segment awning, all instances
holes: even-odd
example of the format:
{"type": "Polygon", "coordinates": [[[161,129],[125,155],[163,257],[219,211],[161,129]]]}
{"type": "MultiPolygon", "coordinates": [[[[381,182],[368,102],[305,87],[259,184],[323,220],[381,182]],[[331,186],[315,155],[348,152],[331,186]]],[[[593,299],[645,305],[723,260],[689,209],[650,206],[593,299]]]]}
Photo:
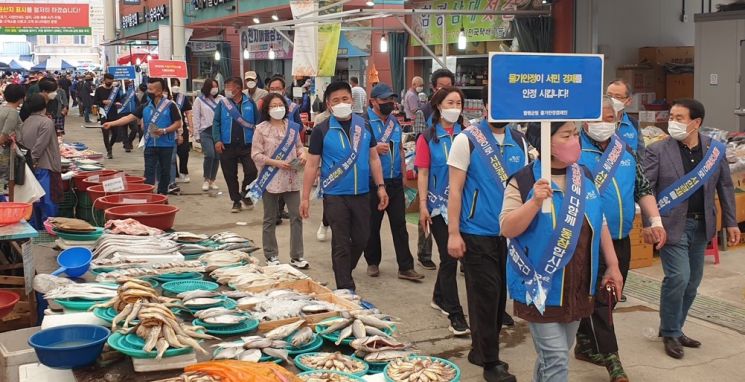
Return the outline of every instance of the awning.
{"type": "Polygon", "coordinates": [[[63,59],[57,58],[50,58],[41,63],[31,67],[31,70],[41,71],[60,70],[64,70],[75,69],[76,65],[69,62],[63,59]]]}

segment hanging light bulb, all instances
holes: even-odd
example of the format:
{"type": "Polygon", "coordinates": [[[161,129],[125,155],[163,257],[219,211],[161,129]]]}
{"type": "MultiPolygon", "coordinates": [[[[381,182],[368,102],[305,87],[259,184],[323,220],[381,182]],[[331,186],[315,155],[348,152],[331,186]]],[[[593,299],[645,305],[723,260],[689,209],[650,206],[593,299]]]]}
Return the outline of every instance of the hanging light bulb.
{"type": "Polygon", "coordinates": [[[140,65],[141,64],[141,60],[139,57],[135,59],[137,60],[135,61],[136,65],[140,65]]]}
{"type": "Polygon", "coordinates": [[[270,49],[268,53],[268,57],[270,60],[274,60],[276,58],[276,54],[273,48],[273,46],[270,46],[270,49]]]}
{"type": "Polygon", "coordinates": [[[272,16],[271,15],[272,20],[277,21],[279,20],[279,18],[275,12],[272,16]]]}
{"type": "Polygon", "coordinates": [[[375,5],[375,2],[371,0],[369,1],[367,1],[366,4],[367,6],[371,7],[375,5]]]}
{"type": "Polygon", "coordinates": [[[152,61],[152,55],[148,54],[146,58],[146,60],[148,63],[151,59],[152,61]]]}
{"type": "Polygon", "coordinates": [[[258,17],[254,17],[253,20],[253,21],[255,24],[259,24],[260,23],[260,19],[258,17]]]}
{"type": "Polygon", "coordinates": [[[243,58],[244,60],[248,60],[249,58],[249,50],[246,48],[244,48],[243,53],[243,58]]]}
{"type": "Polygon", "coordinates": [[[214,56],[215,61],[219,61],[221,59],[221,55],[219,51],[217,50],[216,49],[214,56]]]}
{"type": "Polygon", "coordinates": [[[457,45],[458,49],[462,50],[466,49],[467,41],[465,31],[463,27],[461,27],[458,37],[457,45]]]}
{"type": "Polygon", "coordinates": [[[379,49],[380,47],[380,52],[384,52],[382,53],[388,52],[388,43],[386,38],[384,34],[381,37],[380,42],[379,49]]]}

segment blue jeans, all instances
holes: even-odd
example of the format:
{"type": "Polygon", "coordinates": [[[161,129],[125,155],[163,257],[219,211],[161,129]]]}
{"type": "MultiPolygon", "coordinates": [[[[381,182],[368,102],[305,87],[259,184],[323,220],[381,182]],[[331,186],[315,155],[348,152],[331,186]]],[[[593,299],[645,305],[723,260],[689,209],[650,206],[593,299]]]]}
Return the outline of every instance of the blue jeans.
{"type": "Polygon", "coordinates": [[[172,153],[175,151],[175,147],[146,147],[144,151],[145,177],[145,183],[147,184],[154,185],[156,180],[156,173],[159,180],[158,182],[157,193],[167,195],[169,183],[172,153]]]}
{"type": "Polygon", "coordinates": [[[214,142],[210,131],[205,130],[205,131],[200,132],[200,140],[204,157],[203,168],[203,172],[205,180],[214,181],[216,177],[220,162],[219,159],[219,154],[215,151],[214,142]]]}
{"type": "Polygon", "coordinates": [[[569,352],[573,345],[580,321],[576,321],[568,323],[528,323],[537,355],[534,371],[533,382],[563,382],[568,381],[569,352]]]}
{"type": "Polygon", "coordinates": [[[661,290],[660,311],[660,331],[663,337],[680,337],[689,310],[695,298],[698,287],[703,277],[704,257],[705,250],[708,240],[705,233],[705,222],[702,220],[686,219],[686,228],[680,240],[675,244],[667,244],[661,250],[660,257],[664,274],[661,290]]]}

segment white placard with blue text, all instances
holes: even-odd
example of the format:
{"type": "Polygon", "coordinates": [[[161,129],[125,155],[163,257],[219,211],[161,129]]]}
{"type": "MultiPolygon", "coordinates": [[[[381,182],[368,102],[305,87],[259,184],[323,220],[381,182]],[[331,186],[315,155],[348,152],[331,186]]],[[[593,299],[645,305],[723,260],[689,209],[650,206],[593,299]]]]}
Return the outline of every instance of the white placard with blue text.
{"type": "Polygon", "coordinates": [[[602,114],[603,77],[604,56],[592,54],[505,53],[492,52],[489,58],[489,120],[495,122],[599,120],[602,114]]]}

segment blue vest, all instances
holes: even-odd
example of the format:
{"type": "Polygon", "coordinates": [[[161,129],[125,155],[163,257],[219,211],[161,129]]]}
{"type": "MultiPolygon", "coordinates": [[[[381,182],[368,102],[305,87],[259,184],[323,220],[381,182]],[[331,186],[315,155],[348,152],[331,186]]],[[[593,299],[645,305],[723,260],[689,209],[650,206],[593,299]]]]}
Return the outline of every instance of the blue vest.
{"type": "MultiPolygon", "coordinates": [[[[425,138],[428,142],[430,153],[430,163],[428,183],[428,191],[439,194],[444,193],[448,186],[449,182],[449,174],[447,161],[452,144],[452,139],[445,129],[438,123],[433,132],[431,129],[425,132],[425,138]],[[438,139],[436,143],[434,138],[435,134],[438,139]]],[[[433,204],[431,198],[427,198],[427,209],[431,212],[435,206],[433,204]]],[[[455,123],[453,131],[454,136],[461,132],[461,126],[455,123]]]]}
{"type": "MultiPolygon", "coordinates": [[[[503,202],[503,189],[494,184],[493,170],[488,167],[480,156],[480,151],[474,147],[471,151],[471,157],[462,194],[462,205],[460,219],[460,232],[468,234],[486,236],[496,236],[500,234],[499,218],[503,202]]],[[[508,126],[505,130],[503,145],[497,145],[503,159],[503,163],[508,176],[512,175],[525,166],[525,153],[523,143],[515,141],[512,132],[508,126]]],[[[486,134],[491,134],[490,127],[485,126],[486,130],[483,129],[487,121],[482,121],[482,130],[486,134]]]]}
{"type": "MultiPolygon", "coordinates": [[[[370,143],[373,138],[366,126],[365,120],[356,114],[352,114],[352,123],[350,127],[350,135],[353,135],[353,127],[362,125],[362,132],[359,144],[358,153],[359,157],[354,165],[334,184],[324,191],[324,195],[332,195],[337,196],[365,194],[369,192],[369,180],[370,175],[369,158],[370,143]]],[[[332,168],[337,164],[346,160],[352,152],[350,139],[334,116],[329,116],[329,129],[324,136],[321,169],[321,178],[328,177],[332,168]]]]}
{"type": "Polygon", "coordinates": [[[393,121],[395,125],[389,139],[390,142],[393,142],[393,146],[388,154],[381,154],[380,157],[384,179],[393,179],[401,178],[401,157],[400,152],[402,141],[402,130],[397,118],[391,115],[384,123],[375,113],[372,108],[368,108],[367,114],[371,129],[374,135],[374,140],[379,141],[386,131],[389,119],[393,121]]]}
{"type": "Polygon", "coordinates": [[[622,139],[632,150],[635,154],[638,150],[638,138],[639,131],[633,124],[628,114],[624,112],[617,133],[622,139]]]}
{"type": "MultiPolygon", "coordinates": [[[[548,241],[555,226],[556,220],[563,218],[557,215],[563,202],[564,194],[553,181],[552,186],[554,191],[552,201],[552,212],[548,214],[538,212],[528,227],[517,239],[526,247],[526,254],[531,260],[537,257],[547,256],[546,251],[550,249],[548,241]]],[[[588,222],[592,231],[591,256],[591,275],[588,287],[588,296],[595,294],[597,285],[600,236],[603,220],[603,207],[601,199],[597,196],[597,190],[592,179],[586,176],[584,187],[586,194],[585,218],[588,222]]],[[[526,290],[523,279],[512,266],[508,265],[506,274],[510,296],[516,301],[526,304],[526,290]]],[[[563,286],[566,269],[556,273],[552,279],[551,289],[547,297],[546,307],[560,307],[563,302],[563,286]]],[[[520,184],[525,183],[518,178],[531,178],[528,183],[533,184],[535,180],[540,178],[540,161],[536,160],[531,165],[527,166],[513,176],[520,184]]],[[[531,188],[527,196],[528,200],[532,197],[533,191],[531,188]]]]}
{"type": "MultiPolygon", "coordinates": [[[[156,109],[152,100],[148,98],[148,104],[143,110],[143,120],[146,138],[145,147],[176,147],[176,132],[165,134],[157,138],[152,137],[148,132],[148,127],[152,117],[156,109]]],[[[158,120],[155,124],[160,128],[165,129],[169,127],[172,124],[171,111],[170,105],[165,107],[158,120]]]]}
{"type": "MultiPolygon", "coordinates": [[[[635,217],[635,204],[636,158],[629,150],[624,150],[617,169],[601,197],[604,208],[604,213],[612,239],[621,239],[628,236],[635,217]]],[[[604,152],[594,145],[583,129],[580,134],[582,153],[578,162],[594,172],[604,152]]]]}
{"type": "MultiPolygon", "coordinates": [[[[233,120],[229,113],[220,100],[217,100],[217,107],[215,112],[220,114],[220,139],[223,144],[230,144],[232,140],[232,128],[233,120]]],[[[252,124],[256,124],[256,119],[257,109],[255,104],[251,98],[244,94],[242,95],[241,110],[241,114],[245,120],[252,124]]],[[[246,145],[251,144],[255,128],[243,128],[244,134],[244,141],[246,145]]],[[[228,102],[232,102],[231,100],[227,100],[228,102]]]]}

